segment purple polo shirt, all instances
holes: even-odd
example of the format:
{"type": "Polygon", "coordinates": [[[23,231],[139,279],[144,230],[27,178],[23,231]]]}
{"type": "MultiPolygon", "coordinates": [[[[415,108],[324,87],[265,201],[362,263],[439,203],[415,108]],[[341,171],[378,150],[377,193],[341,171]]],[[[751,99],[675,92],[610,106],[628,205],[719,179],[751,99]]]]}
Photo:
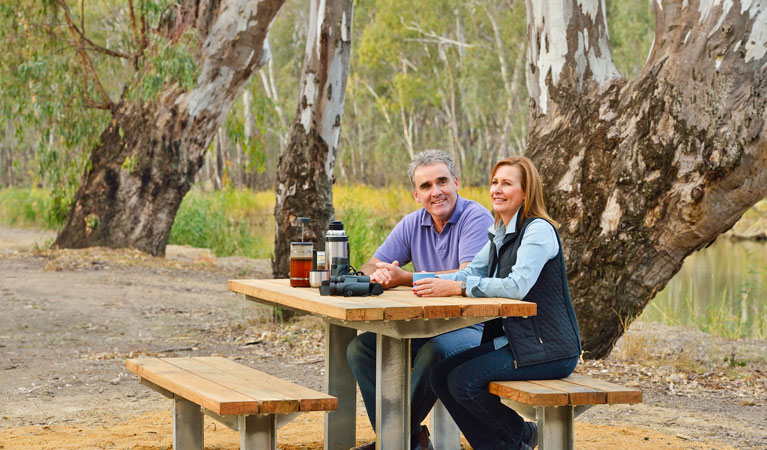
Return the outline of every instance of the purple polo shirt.
{"type": "Polygon", "coordinates": [[[439,234],[434,229],[431,215],[423,208],[407,215],[399,222],[373,256],[384,262],[390,263],[396,260],[401,267],[412,261],[415,271],[439,271],[457,269],[462,263],[471,261],[476,253],[488,242],[487,228],[495,222],[486,208],[476,202],[458,196],[454,212],[439,234]]]}

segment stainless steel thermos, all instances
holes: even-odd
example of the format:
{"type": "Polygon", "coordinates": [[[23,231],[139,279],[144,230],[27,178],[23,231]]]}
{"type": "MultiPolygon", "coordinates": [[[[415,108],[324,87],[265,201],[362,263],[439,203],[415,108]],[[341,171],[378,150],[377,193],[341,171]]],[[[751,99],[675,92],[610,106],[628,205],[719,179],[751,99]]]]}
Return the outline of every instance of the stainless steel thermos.
{"type": "Polygon", "coordinates": [[[349,245],[349,239],[345,232],[341,221],[331,221],[325,237],[325,255],[326,267],[329,268],[333,262],[334,257],[350,258],[349,245]]]}

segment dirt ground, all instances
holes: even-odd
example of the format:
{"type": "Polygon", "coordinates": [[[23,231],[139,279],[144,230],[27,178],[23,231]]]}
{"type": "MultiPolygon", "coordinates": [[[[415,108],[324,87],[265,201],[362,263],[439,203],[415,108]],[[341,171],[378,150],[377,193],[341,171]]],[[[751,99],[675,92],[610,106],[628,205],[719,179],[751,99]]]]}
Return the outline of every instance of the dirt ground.
{"type": "MultiPolygon", "coordinates": [[[[226,279],[270,276],[269,261],[215,257],[205,250],[169,246],[165,260],[130,250],[40,250],[52,234],[0,227],[0,419],[0,449],[166,449],[171,447],[170,401],[139,384],[124,368],[125,358],[144,356],[222,355],[275,375],[317,389],[322,389],[323,359],[323,326],[318,319],[303,316],[286,324],[272,321],[272,312],[226,290],[226,279]]],[[[643,388],[644,402],[638,405],[594,407],[576,419],[576,449],[767,449],[767,341],[722,339],[691,329],[634,322],[608,360],[584,362],[576,371],[603,379],[643,388]]],[[[304,414],[279,431],[279,449],[322,449],[322,413],[304,414]]],[[[206,448],[227,449],[239,447],[238,434],[206,418],[206,448]]],[[[373,438],[359,400],[357,434],[360,442],[373,438]]]]}

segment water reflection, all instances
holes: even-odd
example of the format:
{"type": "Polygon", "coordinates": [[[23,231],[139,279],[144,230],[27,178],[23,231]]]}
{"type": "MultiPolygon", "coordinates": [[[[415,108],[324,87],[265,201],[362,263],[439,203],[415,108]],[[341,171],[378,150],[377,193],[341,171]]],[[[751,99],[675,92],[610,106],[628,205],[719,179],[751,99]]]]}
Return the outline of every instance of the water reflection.
{"type": "Polygon", "coordinates": [[[745,337],[767,339],[767,271],[767,242],[736,241],[720,237],[713,245],[689,256],[680,271],[646,308],[641,319],[675,325],[692,325],[710,333],[728,337],[745,337]]]}

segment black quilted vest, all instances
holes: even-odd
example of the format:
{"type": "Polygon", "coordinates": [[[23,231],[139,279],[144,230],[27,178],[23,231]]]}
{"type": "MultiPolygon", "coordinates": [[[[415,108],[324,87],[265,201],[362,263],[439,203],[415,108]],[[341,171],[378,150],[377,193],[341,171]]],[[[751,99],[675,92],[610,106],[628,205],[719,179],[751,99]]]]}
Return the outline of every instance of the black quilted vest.
{"type": "MultiPolygon", "coordinates": [[[[579,356],[581,351],[581,343],[577,321],[572,304],[567,283],[566,269],[560,240],[555,228],[559,249],[557,256],[547,261],[534,285],[522,300],[537,303],[537,315],[525,318],[519,317],[509,317],[490,321],[485,324],[482,341],[487,342],[505,333],[509,341],[509,347],[515,359],[515,365],[519,367],[579,356]]],[[[498,253],[493,240],[493,235],[489,234],[491,242],[488,269],[488,274],[493,274],[498,266],[497,278],[505,278],[510,274],[517,258],[517,253],[526,229],[534,219],[527,219],[517,228],[517,232],[506,235],[498,253]]]]}

